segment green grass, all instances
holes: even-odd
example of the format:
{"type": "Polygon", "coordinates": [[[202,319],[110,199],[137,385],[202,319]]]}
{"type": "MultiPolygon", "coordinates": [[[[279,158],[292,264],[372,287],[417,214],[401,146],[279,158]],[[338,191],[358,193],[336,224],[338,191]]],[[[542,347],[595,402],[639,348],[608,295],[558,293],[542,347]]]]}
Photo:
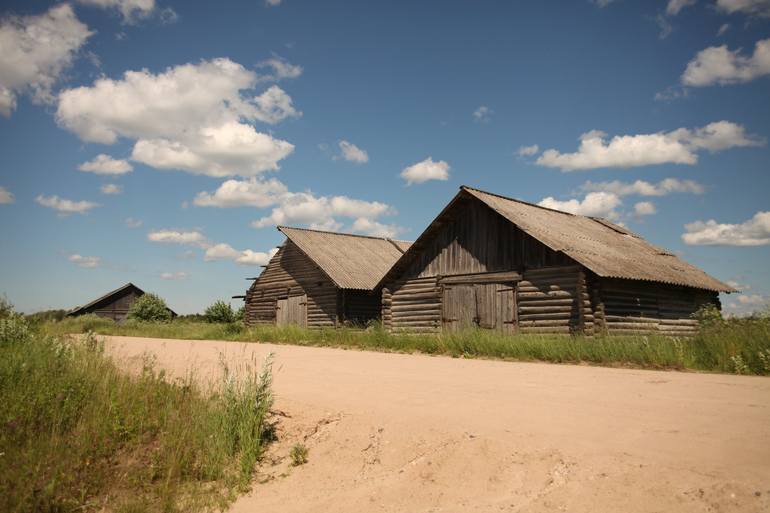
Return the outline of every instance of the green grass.
{"type": "Polygon", "coordinates": [[[298,443],[291,447],[290,456],[293,466],[299,466],[307,463],[308,459],[308,454],[309,450],[304,444],[298,443]]]}
{"type": "Polygon", "coordinates": [[[472,330],[449,334],[390,334],[376,324],[365,330],[348,328],[336,329],[302,329],[295,327],[262,326],[246,329],[240,323],[212,324],[202,322],[176,321],[168,323],[127,323],[120,325],[90,315],[44,325],[50,333],[77,333],[93,330],[100,334],[188,339],[200,339],[282,343],[313,346],[323,346],[399,352],[417,352],[458,357],[488,358],[565,363],[585,363],[610,366],[630,366],[643,368],[693,370],[751,374],[770,374],[770,318],[766,316],[730,319],[710,318],[703,322],[697,336],[675,339],[658,336],[573,337],[556,335],[522,335],[507,337],[488,330],[472,330]]]}
{"type": "Polygon", "coordinates": [[[0,320],[0,512],[79,512],[83,511],[146,512],[202,511],[222,508],[251,483],[252,473],[271,431],[266,418],[272,400],[270,364],[223,370],[224,379],[203,389],[191,372],[185,379],[170,380],[148,357],[137,373],[128,374],[104,354],[96,337],[88,336],[79,341],[40,333],[14,314],[0,320]]]}

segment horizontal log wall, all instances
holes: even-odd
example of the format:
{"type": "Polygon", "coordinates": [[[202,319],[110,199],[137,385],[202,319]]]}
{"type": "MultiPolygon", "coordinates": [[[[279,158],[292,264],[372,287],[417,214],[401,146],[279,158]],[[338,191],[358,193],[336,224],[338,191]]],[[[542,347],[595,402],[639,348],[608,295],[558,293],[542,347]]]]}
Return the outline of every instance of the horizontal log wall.
{"type": "Polygon", "coordinates": [[[602,332],[612,335],[627,335],[643,333],[655,333],[671,336],[690,336],[697,333],[698,323],[692,316],[702,305],[709,303],[718,304],[718,297],[716,293],[679,286],[629,280],[609,279],[598,280],[597,293],[603,321],[602,332]]]}
{"type": "Polygon", "coordinates": [[[246,293],[245,304],[245,321],[248,326],[263,323],[275,323],[275,309],[277,299],[307,294],[307,327],[334,327],[337,323],[338,290],[325,274],[290,241],[286,241],[246,293]]]}
{"type": "Polygon", "coordinates": [[[526,270],[523,274],[523,280],[518,283],[517,290],[518,318],[518,332],[523,333],[560,333],[567,334],[581,330],[581,318],[593,321],[590,311],[590,302],[587,293],[580,287],[582,272],[580,266],[561,266],[526,270]],[[588,313],[584,310],[588,304],[588,313]]]}
{"type": "Polygon", "coordinates": [[[397,282],[383,289],[382,296],[382,318],[385,328],[394,332],[435,332],[439,330],[441,325],[441,293],[435,276],[425,278],[414,278],[397,282]]]}

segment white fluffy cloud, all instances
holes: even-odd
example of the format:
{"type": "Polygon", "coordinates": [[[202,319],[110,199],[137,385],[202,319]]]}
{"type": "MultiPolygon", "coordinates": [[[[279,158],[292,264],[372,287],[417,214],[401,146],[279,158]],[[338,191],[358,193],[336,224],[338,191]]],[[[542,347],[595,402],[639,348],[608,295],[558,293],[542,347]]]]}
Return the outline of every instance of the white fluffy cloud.
{"type": "Polygon", "coordinates": [[[403,169],[400,175],[407,183],[407,185],[423,183],[430,180],[439,180],[443,181],[448,180],[450,167],[448,163],[444,161],[434,162],[431,157],[403,169]]]}
{"type": "Polygon", "coordinates": [[[342,226],[335,218],[342,217],[354,219],[362,218],[373,220],[383,215],[392,214],[393,210],[389,205],[378,202],[370,202],[351,198],[344,196],[316,196],[309,192],[293,193],[289,192],[280,197],[278,206],[274,208],[269,216],[262,217],[252,223],[252,227],[259,228],[278,225],[305,224],[315,229],[336,230],[342,226]]]}
{"type": "Polygon", "coordinates": [[[770,17],[770,0],[717,0],[716,4],[719,9],[729,14],[740,12],[744,14],[761,16],[766,17],[770,17]]]}
{"type": "Polygon", "coordinates": [[[164,280],[170,280],[175,281],[184,280],[189,277],[189,273],[182,271],[177,272],[164,272],[160,273],[160,278],[164,280]]]}
{"type": "Polygon", "coordinates": [[[15,199],[13,194],[5,188],[1,186],[0,187],[0,204],[9,204],[14,203],[15,199]]]}
{"type": "Polygon", "coordinates": [[[156,7],[155,0],[77,0],[79,4],[108,9],[116,9],[121,15],[126,23],[133,23],[141,19],[149,17],[154,11],[156,7]]]}
{"type": "Polygon", "coordinates": [[[473,117],[475,121],[480,122],[486,122],[490,120],[492,115],[495,112],[488,107],[483,105],[482,105],[473,112],[473,117]]]}
{"type": "Polygon", "coordinates": [[[208,192],[199,192],[193,202],[196,206],[228,208],[245,206],[263,208],[277,204],[283,196],[289,193],[287,187],[281,182],[274,178],[268,180],[254,178],[242,181],[233,179],[223,182],[217,190],[212,193],[208,192]]]}
{"type": "Polygon", "coordinates": [[[770,211],[759,211],[750,219],[740,224],[719,223],[715,220],[697,221],[685,225],[685,232],[682,236],[682,240],[689,245],[712,245],[735,246],[758,246],[770,244],[770,211]]]}
{"type": "Polygon", "coordinates": [[[747,82],[766,75],[770,74],[770,39],[765,39],[757,42],[752,55],[742,55],[740,50],[730,51],[726,45],[711,47],[702,50],[690,61],[681,77],[681,83],[687,86],[699,87],[717,84],[724,85],[747,82]]]}
{"type": "Polygon", "coordinates": [[[80,165],[78,169],[81,171],[105,175],[119,175],[131,172],[133,168],[127,160],[119,159],[114,159],[110,156],[105,154],[98,154],[95,158],[80,165]]]}
{"type": "Polygon", "coordinates": [[[75,133],[84,141],[111,144],[121,137],[136,140],[131,158],[158,169],[175,169],[212,176],[254,176],[264,171],[278,169],[278,162],[293,152],[293,145],[256,130],[248,121],[276,122],[286,117],[299,115],[287,94],[275,85],[257,97],[247,95],[258,83],[258,74],[225,57],[197,63],[175,66],[155,75],[147,70],[125,72],[122,79],[99,78],[93,85],[64,90],[60,94],[56,117],[59,124],[75,133]]]}
{"type": "Polygon", "coordinates": [[[39,195],[34,199],[38,204],[57,211],[59,215],[64,216],[75,213],[84,214],[92,209],[101,206],[97,203],[86,201],[77,201],[61,198],[57,195],[49,196],[39,195]]]}
{"type": "Polygon", "coordinates": [[[701,194],[705,192],[705,187],[699,183],[693,180],[682,180],[674,178],[667,178],[657,183],[652,183],[642,180],[637,180],[633,182],[610,181],[604,182],[594,182],[588,181],[579,187],[582,192],[607,192],[615,194],[619,196],[636,195],[645,196],[663,196],[674,193],[682,193],[701,194]]]}
{"type": "Polygon", "coordinates": [[[230,260],[242,265],[266,265],[272,257],[277,251],[277,249],[273,249],[268,252],[257,252],[249,250],[238,251],[228,244],[220,243],[212,246],[207,249],[204,257],[204,261],[230,260]]]}
{"type": "Polygon", "coordinates": [[[13,16],[0,20],[0,101],[0,114],[10,116],[16,106],[16,98],[19,93],[30,92],[34,100],[40,102],[50,102],[53,98],[52,89],[64,70],[71,65],[79,49],[92,34],[88,27],[77,19],[71,6],[67,4],[60,4],[49,9],[45,14],[19,17],[13,16]]]}
{"type": "Polygon", "coordinates": [[[105,184],[100,187],[100,191],[104,194],[109,195],[116,195],[121,194],[123,190],[122,186],[115,184],[105,184]]]}
{"type": "Polygon", "coordinates": [[[394,224],[385,224],[366,218],[362,217],[355,220],[351,227],[351,232],[378,237],[393,238],[405,230],[404,229],[394,224]]]}
{"type": "Polygon", "coordinates": [[[342,139],[339,143],[339,147],[341,152],[341,156],[344,160],[360,164],[367,163],[369,159],[368,153],[354,144],[342,139]]]}
{"type": "Polygon", "coordinates": [[[101,266],[101,258],[92,256],[84,256],[77,254],[73,254],[68,257],[69,261],[75,264],[80,267],[85,268],[95,268],[101,266]]]}
{"type": "Polygon", "coordinates": [[[736,296],[730,296],[724,303],[723,307],[724,311],[730,315],[740,316],[765,311],[770,307],[770,297],[759,294],[740,294],[736,296]]]}
{"type": "Polygon", "coordinates": [[[618,196],[614,194],[605,192],[593,192],[586,195],[582,201],[575,199],[561,201],[551,197],[547,197],[540,201],[537,205],[578,215],[614,218],[619,214],[614,210],[623,203],[618,196]]]}
{"type": "Polygon", "coordinates": [[[263,69],[268,68],[272,70],[270,74],[259,75],[259,81],[277,81],[285,79],[290,79],[297,78],[302,75],[303,69],[301,66],[292,64],[285,60],[277,56],[263,61],[258,64],[257,68],[263,69]]]}
{"type": "Polygon", "coordinates": [[[539,145],[535,144],[534,145],[524,146],[519,147],[517,151],[517,155],[521,157],[533,156],[539,152],[539,145]]]}
{"type": "Polygon", "coordinates": [[[203,234],[198,231],[183,231],[163,229],[165,230],[160,230],[149,232],[147,236],[148,240],[153,242],[170,243],[174,244],[191,245],[199,247],[209,247],[208,239],[203,234]]]}
{"type": "Polygon", "coordinates": [[[691,5],[695,4],[697,0],[669,0],[666,9],[666,15],[675,15],[679,13],[682,9],[691,5]]]}
{"type": "Polygon", "coordinates": [[[656,213],[657,211],[654,203],[647,201],[642,201],[644,202],[639,202],[634,205],[634,213],[638,216],[643,216],[652,215],[656,213]]]}
{"type": "Polygon", "coordinates": [[[607,142],[605,132],[594,130],[581,135],[578,151],[573,153],[562,153],[554,149],[545,150],[536,162],[540,166],[559,168],[563,171],[583,170],[601,168],[624,168],[669,163],[694,165],[698,159],[698,152],[704,150],[715,152],[735,147],[755,146],[764,144],[763,140],[746,134],[744,126],[727,121],[718,121],[695,129],[681,128],[668,132],[661,132],[650,134],[615,136],[607,142]]]}

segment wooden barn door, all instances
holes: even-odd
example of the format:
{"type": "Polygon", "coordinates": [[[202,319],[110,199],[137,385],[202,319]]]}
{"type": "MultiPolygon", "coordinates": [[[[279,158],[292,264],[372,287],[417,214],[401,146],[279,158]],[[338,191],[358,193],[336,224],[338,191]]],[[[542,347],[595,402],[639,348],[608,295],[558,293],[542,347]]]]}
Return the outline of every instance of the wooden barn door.
{"type": "Polygon", "coordinates": [[[279,299],[276,303],[276,324],[279,326],[285,326],[291,324],[295,324],[301,327],[306,327],[307,323],[307,295],[293,296],[284,299],[279,299]]]}
{"type": "Polygon", "coordinates": [[[476,314],[476,297],[474,285],[452,285],[450,286],[445,286],[443,291],[442,312],[442,323],[444,328],[448,331],[459,331],[465,328],[474,326],[476,314]]]}
{"type": "Polygon", "coordinates": [[[506,333],[514,333],[516,329],[516,316],[515,285],[511,283],[485,283],[483,284],[453,285],[444,287],[442,310],[443,327],[449,331],[458,331],[462,329],[475,326],[484,329],[494,329],[506,333]]]}

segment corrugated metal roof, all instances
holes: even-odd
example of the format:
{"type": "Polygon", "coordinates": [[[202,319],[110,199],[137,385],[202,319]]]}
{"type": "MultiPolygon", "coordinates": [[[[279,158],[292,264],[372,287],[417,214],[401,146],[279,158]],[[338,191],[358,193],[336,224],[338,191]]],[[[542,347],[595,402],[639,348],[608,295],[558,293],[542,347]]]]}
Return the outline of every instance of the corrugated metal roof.
{"type": "Polygon", "coordinates": [[[461,190],[465,191],[481,201],[526,232],[554,250],[563,252],[599,276],[652,281],[686,286],[721,292],[735,292],[733,288],[710,276],[700,269],[682,260],[669,251],[651,244],[633,232],[604,219],[581,216],[562,212],[468,187],[462,185],[461,190]]]}
{"type": "Polygon", "coordinates": [[[410,246],[411,242],[374,237],[279,226],[278,229],[288,237],[299,249],[319,266],[340,289],[373,290],[391,267],[410,246]]]}

